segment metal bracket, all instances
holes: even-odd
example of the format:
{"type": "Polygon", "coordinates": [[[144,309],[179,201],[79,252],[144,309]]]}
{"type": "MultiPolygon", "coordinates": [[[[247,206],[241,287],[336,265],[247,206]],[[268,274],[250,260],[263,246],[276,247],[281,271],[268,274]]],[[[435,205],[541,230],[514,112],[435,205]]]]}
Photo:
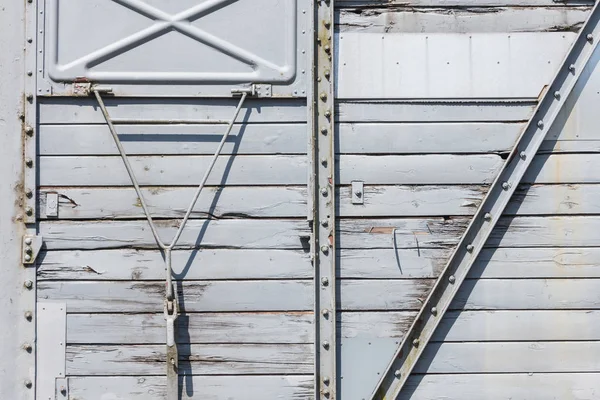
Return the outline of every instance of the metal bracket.
{"type": "Polygon", "coordinates": [[[362,181],[353,181],[351,182],[352,186],[352,204],[359,205],[365,204],[364,203],[364,182],[362,181]]]}
{"type": "Polygon", "coordinates": [[[59,198],[58,193],[54,193],[50,192],[46,194],[46,217],[54,218],[58,218],[59,198]]]}
{"type": "Polygon", "coordinates": [[[233,96],[237,96],[241,95],[245,93],[249,96],[260,98],[272,98],[272,84],[252,84],[248,87],[232,88],[231,92],[233,96]]]}
{"type": "Polygon", "coordinates": [[[65,400],[69,399],[69,382],[68,378],[64,377],[60,377],[62,378],[56,378],[55,383],[55,399],[58,400],[65,400]]]}
{"type": "Polygon", "coordinates": [[[25,235],[22,240],[22,263],[25,265],[31,265],[35,263],[36,259],[41,248],[43,243],[43,238],[39,235],[25,235]]]}
{"type": "Polygon", "coordinates": [[[543,96],[526,128],[522,133],[469,225],[411,325],[371,397],[377,400],[397,398],[415,366],[466,277],[535,156],[548,131],[553,128],[557,118],[561,113],[580,77],[589,66],[589,61],[596,50],[600,35],[600,3],[596,3],[549,87],[543,96]]]}

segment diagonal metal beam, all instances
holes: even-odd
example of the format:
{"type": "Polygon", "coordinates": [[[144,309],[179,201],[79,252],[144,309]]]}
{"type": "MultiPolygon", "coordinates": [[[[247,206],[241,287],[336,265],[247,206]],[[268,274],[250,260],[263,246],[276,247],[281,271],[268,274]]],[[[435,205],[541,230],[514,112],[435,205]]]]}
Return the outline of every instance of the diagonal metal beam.
{"type": "Polygon", "coordinates": [[[526,128],[518,139],[506,162],[491,187],[430,293],[391,361],[372,395],[372,400],[396,399],[460,287],[499,219],[515,190],[525,174],[547,133],[553,126],[578,80],[586,69],[600,39],[600,8],[596,3],[552,82],[543,96],[526,128]]]}

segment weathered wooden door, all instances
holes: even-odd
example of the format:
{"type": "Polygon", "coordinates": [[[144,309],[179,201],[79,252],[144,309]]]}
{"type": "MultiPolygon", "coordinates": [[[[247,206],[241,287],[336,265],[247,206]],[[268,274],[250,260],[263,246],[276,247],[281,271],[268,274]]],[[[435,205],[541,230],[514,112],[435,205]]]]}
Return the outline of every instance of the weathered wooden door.
{"type": "Polygon", "coordinates": [[[360,1],[356,0],[36,0],[26,4],[22,202],[16,220],[26,228],[21,245],[28,309],[23,311],[36,330],[24,349],[33,355],[35,376],[25,380],[25,388],[39,399],[373,399],[404,378],[397,349],[407,341],[421,350],[398,399],[590,399],[599,397],[598,212],[595,199],[599,183],[595,109],[600,83],[595,50],[597,15],[592,2],[560,3],[549,0],[360,1]],[[501,189],[513,197],[501,214],[478,216],[485,195],[501,189]],[[429,307],[428,295],[436,283],[460,285],[451,305],[429,307]],[[439,328],[423,341],[410,330],[418,312],[440,317],[439,328]],[[473,218],[496,226],[485,241],[460,247],[473,218]],[[462,277],[441,272],[464,251],[474,254],[469,274],[462,277]],[[500,181],[517,155],[527,164],[522,178],[500,181]],[[544,139],[536,156],[520,138],[536,128],[544,139]],[[577,86],[557,95],[554,89],[567,72],[577,86]],[[559,112],[543,120],[544,102],[553,97],[559,112]],[[186,220],[187,211],[207,170],[210,174],[186,220]],[[590,14],[589,32],[578,32],[590,14]],[[180,230],[181,236],[172,250],[168,246],[180,230]],[[137,192],[128,171],[140,185],[137,192]]]}

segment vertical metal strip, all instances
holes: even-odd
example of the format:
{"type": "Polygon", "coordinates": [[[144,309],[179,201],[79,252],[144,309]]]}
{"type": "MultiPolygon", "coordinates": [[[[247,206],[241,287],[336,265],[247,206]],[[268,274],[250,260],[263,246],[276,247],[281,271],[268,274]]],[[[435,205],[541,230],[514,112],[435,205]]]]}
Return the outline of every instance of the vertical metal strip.
{"type": "Polygon", "coordinates": [[[313,133],[316,158],[313,162],[315,171],[315,203],[316,213],[314,221],[315,241],[315,287],[318,316],[316,315],[317,332],[315,345],[317,360],[317,387],[316,398],[336,399],[336,267],[335,202],[334,103],[333,54],[334,0],[316,0],[315,7],[314,79],[313,97],[314,101],[314,129],[313,133]]]}
{"type": "Polygon", "coordinates": [[[528,169],[548,131],[556,128],[555,123],[580,77],[591,73],[589,61],[596,50],[600,35],[600,10],[597,2],[578,35],[552,82],[546,91],[527,126],[519,138],[502,168],[438,279],[396,352],[390,364],[372,395],[372,399],[396,399],[405,384],[436,329],[498,221],[510,199],[528,169]]]}
{"type": "Polygon", "coordinates": [[[45,400],[50,399],[55,400],[56,384],[56,378],[65,378],[66,372],[66,303],[50,302],[41,302],[38,304],[37,323],[39,330],[37,337],[37,364],[38,370],[36,378],[37,398],[45,400]]]}
{"type": "MultiPolygon", "coordinates": [[[[23,162],[23,184],[20,202],[22,209],[16,219],[25,222],[24,234],[28,237],[35,237],[37,233],[37,160],[37,105],[36,72],[38,53],[39,35],[43,34],[42,30],[38,28],[38,19],[43,17],[43,0],[26,0],[25,5],[24,60],[24,83],[22,124],[23,162]]],[[[35,263],[19,265],[23,270],[23,281],[21,285],[22,295],[19,302],[22,319],[25,329],[19,330],[22,350],[24,354],[18,361],[19,368],[23,374],[23,384],[25,393],[22,398],[34,399],[36,390],[36,270],[35,263]]],[[[17,240],[18,246],[24,246],[24,240],[17,240]]]]}

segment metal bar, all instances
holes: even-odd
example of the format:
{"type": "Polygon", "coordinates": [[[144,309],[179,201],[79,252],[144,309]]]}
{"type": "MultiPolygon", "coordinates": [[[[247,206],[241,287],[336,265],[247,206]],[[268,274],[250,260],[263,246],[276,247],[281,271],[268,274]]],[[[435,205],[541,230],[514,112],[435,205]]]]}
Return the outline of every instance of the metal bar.
{"type": "Polygon", "coordinates": [[[315,34],[314,52],[313,91],[313,144],[315,148],[313,163],[315,177],[314,182],[315,186],[314,195],[315,214],[313,222],[315,236],[314,246],[316,313],[315,319],[317,325],[315,350],[316,354],[316,377],[317,381],[315,397],[319,399],[337,399],[336,360],[336,268],[335,201],[334,113],[333,44],[334,0],[315,0],[314,30],[315,34]]]}
{"type": "Polygon", "coordinates": [[[464,234],[404,338],[372,395],[372,399],[396,399],[456,294],[538,150],[547,133],[553,126],[577,82],[586,68],[600,38],[600,13],[597,2],[548,89],[543,96],[526,128],[518,139],[507,160],[491,187],[464,234]]]}

